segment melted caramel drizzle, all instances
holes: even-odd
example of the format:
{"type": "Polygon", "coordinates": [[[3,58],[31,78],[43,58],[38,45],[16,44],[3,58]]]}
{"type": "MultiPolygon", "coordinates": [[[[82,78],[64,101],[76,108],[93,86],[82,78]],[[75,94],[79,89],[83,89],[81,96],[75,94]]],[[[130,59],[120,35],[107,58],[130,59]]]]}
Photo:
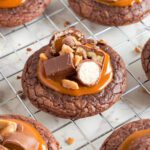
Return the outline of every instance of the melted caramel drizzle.
{"type": "Polygon", "coordinates": [[[108,54],[101,50],[100,50],[104,55],[104,60],[103,64],[102,71],[98,84],[92,87],[80,86],[81,87],[77,90],[73,90],[64,88],[61,83],[60,81],[55,81],[47,77],[46,77],[43,64],[43,61],[39,60],[38,69],[38,77],[41,82],[48,87],[57,91],[61,93],[66,94],[73,96],[79,96],[89,94],[94,94],[99,92],[103,90],[112,80],[113,76],[113,72],[111,64],[110,57],[108,54]]]}
{"type": "Polygon", "coordinates": [[[38,150],[48,150],[47,147],[47,145],[41,136],[38,131],[29,124],[23,121],[15,119],[8,119],[8,120],[16,123],[21,125],[22,127],[23,125],[22,131],[20,131],[30,136],[35,138],[35,140],[39,143],[39,147],[38,150]]]}
{"type": "Polygon", "coordinates": [[[125,140],[120,146],[118,150],[128,150],[133,141],[137,140],[137,139],[150,134],[150,129],[148,129],[144,130],[138,131],[132,134],[128,137],[125,139],[125,140]]]}
{"type": "Polygon", "coordinates": [[[143,1],[141,0],[96,0],[99,2],[107,5],[114,6],[124,7],[125,6],[131,6],[135,3],[140,3],[143,1]]]}
{"type": "Polygon", "coordinates": [[[0,0],[0,8],[12,8],[17,7],[23,4],[26,0],[0,0]]]}

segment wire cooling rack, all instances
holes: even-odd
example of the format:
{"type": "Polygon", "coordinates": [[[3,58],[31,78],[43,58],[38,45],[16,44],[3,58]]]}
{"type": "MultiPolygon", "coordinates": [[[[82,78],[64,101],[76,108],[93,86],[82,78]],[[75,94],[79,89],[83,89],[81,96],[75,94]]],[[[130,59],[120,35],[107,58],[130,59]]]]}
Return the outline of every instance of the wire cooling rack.
{"type": "Polygon", "coordinates": [[[60,143],[63,150],[98,150],[102,143],[111,132],[120,126],[130,121],[143,118],[149,118],[150,114],[150,83],[147,79],[142,68],[139,49],[143,46],[150,36],[150,17],[145,19],[141,22],[132,25],[121,27],[108,27],[99,25],[92,23],[85,19],[81,18],[74,14],[68,5],[67,0],[54,0],[41,17],[25,25],[15,28],[0,29],[0,114],[21,114],[37,120],[45,125],[48,129],[52,131],[54,135],[60,143]],[[41,47],[47,44],[54,32],[65,29],[64,25],[65,21],[70,22],[69,26],[76,26],[76,28],[84,32],[87,37],[91,37],[97,39],[103,39],[117,51],[121,55],[125,62],[127,67],[128,82],[128,86],[127,90],[119,102],[103,113],[92,117],[77,120],[61,119],[40,111],[30,104],[29,100],[22,98],[20,76],[21,76],[23,67],[28,57],[41,47]],[[75,143],[69,146],[64,141],[69,137],[75,138],[75,143]]]}

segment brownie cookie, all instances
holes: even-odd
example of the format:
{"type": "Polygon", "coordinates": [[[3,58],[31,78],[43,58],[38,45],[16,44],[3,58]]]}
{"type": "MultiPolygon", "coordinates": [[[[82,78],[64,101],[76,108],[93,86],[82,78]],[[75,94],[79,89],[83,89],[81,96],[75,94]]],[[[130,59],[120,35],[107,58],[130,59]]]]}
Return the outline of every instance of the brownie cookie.
{"type": "Polygon", "coordinates": [[[150,80],[150,41],[149,39],[145,46],[142,52],[142,57],[141,60],[142,58],[142,63],[143,67],[148,79],[150,80]]]}
{"type": "MultiPolygon", "coordinates": [[[[121,95],[125,91],[127,82],[126,72],[125,65],[118,53],[114,51],[111,47],[106,44],[102,42],[95,41],[91,39],[85,39],[83,34],[74,28],[71,28],[64,31],[56,33],[52,38],[49,44],[36,52],[28,59],[24,68],[22,76],[22,84],[23,90],[25,94],[29,99],[33,105],[42,110],[46,112],[51,113],[57,116],[64,118],[81,118],[90,116],[95,115],[102,112],[112,106],[115,102],[119,100],[121,95]],[[100,53],[104,53],[110,56],[111,69],[113,74],[112,78],[109,83],[108,81],[101,90],[93,93],[92,89],[98,86],[98,84],[94,87],[92,86],[98,82],[99,71],[102,72],[102,70],[97,69],[99,65],[96,61],[91,60],[83,60],[81,64],[77,61],[74,62],[79,63],[76,72],[79,75],[73,78],[72,73],[74,73],[74,66],[72,69],[72,65],[69,61],[70,59],[68,55],[61,55],[59,56],[55,54],[56,49],[60,49],[59,41],[60,37],[65,37],[63,48],[67,48],[67,52],[73,50],[69,47],[75,47],[72,39],[71,43],[70,36],[78,37],[82,43],[82,44],[88,42],[87,46],[90,50],[89,43],[94,43],[98,50],[95,51],[99,52],[99,49],[101,49],[100,53]],[[39,60],[39,56],[46,60],[45,55],[41,56],[44,52],[49,58],[53,58],[48,60],[44,64],[46,68],[46,74],[52,78],[55,78],[57,74],[55,72],[62,76],[62,71],[64,76],[66,76],[66,73],[72,76],[67,80],[63,80],[63,87],[61,87],[62,91],[58,91],[58,88],[53,89],[54,85],[51,89],[48,84],[39,78],[38,72],[39,60]],[[57,64],[64,64],[64,60],[62,63],[62,59],[67,59],[67,65],[58,68],[57,64]],[[49,67],[52,63],[53,65],[50,70],[49,67]],[[91,72],[92,69],[94,72],[94,76],[91,72]],[[71,89],[73,90],[67,89],[69,85],[71,89]],[[54,53],[53,56],[49,53],[54,53]],[[68,45],[65,44],[69,41],[68,45]],[[59,57],[59,61],[55,61],[58,59],[59,57]],[[83,91],[87,88],[88,90],[83,91]],[[62,70],[65,68],[65,71],[62,70]],[[58,57],[54,57],[55,55],[58,57]]],[[[83,50],[83,52],[83,56],[81,57],[77,55],[77,60],[87,57],[83,50]]],[[[78,50],[82,50],[85,48],[83,45],[78,45],[80,49],[78,50]]],[[[87,53],[94,56],[96,55],[92,53],[87,53]]],[[[58,53],[62,54],[63,50],[58,53]]],[[[98,90],[101,88],[100,86],[98,90]]]]}
{"type": "MultiPolygon", "coordinates": [[[[41,148],[40,144],[42,143],[37,144],[34,140],[32,136],[33,132],[35,136],[41,143],[41,140],[40,138],[45,141],[44,142],[42,146],[44,150],[59,150],[59,144],[55,139],[51,133],[48,129],[46,129],[43,125],[32,119],[24,116],[18,115],[0,115],[0,146],[5,147],[12,149],[16,146],[18,145],[20,147],[27,148],[35,149],[36,150],[38,144],[41,148]],[[28,141],[29,139],[31,143],[29,145],[28,141]],[[42,137],[38,137],[37,138],[38,134],[42,137]],[[10,134],[9,132],[7,133],[6,131],[10,131],[10,134]],[[18,137],[18,136],[20,136],[19,140],[18,137]],[[45,146],[43,145],[46,144],[45,146]],[[31,145],[32,143],[33,145],[31,145]],[[32,148],[30,147],[32,146],[32,148]],[[3,132],[4,131],[6,132],[3,132]],[[6,135],[8,136],[5,136],[6,135]]],[[[17,149],[19,147],[15,148],[17,149]]]]}
{"type": "Polygon", "coordinates": [[[129,123],[125,125],[124,125],[112,133],[105,141],[100,149],[101,150],[136,150],[146,150],[150,149],[150,119],[142,119],[144,120],[140,120],[129,123]]]}
{"type": "MultiPolygon", "coordinates": [[[[114,6],[102,3],[98,1],[106,1],[104,0],[68,0],[71,7],[77,14],[90,20],[98,23],[103,25],[118,26],[125,25],[137,22],[141,20],[145,17],[150,13],[150,1],[148,0],[144,0],[140,3],[135,3],[131,6],[114,6]]],[[[115,3],[115,1],[108,1],[106,0],[107,3],[115,3]]]]}
{"type": "Polygon", "coordinates": [[[0,2],[0,22],[0,26],[5,27],[11,27],[21,25],[34,19],[42,14],[50,2],[52,0],[25,0],[25,2],[19,5],[15,4],[15,2],[16,0],[10,2],[10,0],[5,0],[3,1],[8,1],[8,3],[6,7],[5,4],[6,6],[5,2],[0,2]],[[4,3],[3,6],[1,3],[4,3]],[[15,7],[10,7],[10,6],[14,6],[15,7]]]}

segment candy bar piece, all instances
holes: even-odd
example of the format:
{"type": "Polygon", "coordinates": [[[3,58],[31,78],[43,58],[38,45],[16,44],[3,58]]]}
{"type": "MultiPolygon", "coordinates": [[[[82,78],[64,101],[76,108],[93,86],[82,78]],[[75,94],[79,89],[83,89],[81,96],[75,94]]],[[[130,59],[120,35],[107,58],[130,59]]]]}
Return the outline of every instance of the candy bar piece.
{"type": "Polygon", "coordinates": [[[27,134],[17,132],[13,134],[12,135],[5,139],[3,143],[4,147],[8,148],[10,150],[31,150],[38,149],[39,145],[39,144],[35,139],[34,137],[31,137],[27,134]]]}
{"type": "Polygon", "coordinates": [[[100,66],[94,61],[92,60],[85,60],[83,61],[78,65],[77,70],[77,76],[79,81],[83,84],[87,86],[91,86],[95,85],[98,81],[100,76],[101,70],[100,66]]]}
{"type": "Polygon", "coordinates": [[[50,59],[46,61],[44,61],[44,67],[46,75],[46,76],[52,78],[50,77],[59,78],[64,78],[73,74],[75,71],[73,64],[73,62],[71,58],[70,54],[66,54],[64,55],[63,55],[56,57],[50,59]]]}

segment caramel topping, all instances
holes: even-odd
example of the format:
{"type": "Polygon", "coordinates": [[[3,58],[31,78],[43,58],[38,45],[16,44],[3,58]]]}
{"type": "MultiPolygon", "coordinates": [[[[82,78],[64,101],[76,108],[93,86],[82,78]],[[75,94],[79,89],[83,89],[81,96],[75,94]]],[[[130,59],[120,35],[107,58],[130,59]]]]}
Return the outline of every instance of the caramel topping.
{"type": "Polygon", "coordinates": [[[141,0],[96,0],[99,2],[107,5],[114,6],[124,7],[127,6],[131,6],[135,3],[140,3],[143,1],[141,0]]]}
{"type": "Polygon", "coordinates": [[[19,150],[25,149],[26,150],[26,149],[31,150],[48,150],[47,147],[46,143],[45,142],[41,136],[38,131],[29,124],[20,120],[12,119],[6,119],[8,120],[15,123],[19,126],[20,126],[18,130],[6,138],[5,138],[3,142],[5,147],[8,148],[19,150]],[[20,138],[18,137],[21,136],[20,138]]]}
{"type": "Polygon", "coordinates": [[[144,130],[138,131],[132,134],[128,137],[125,139],[125,140],[120,146],[118,150],[128,150],[133,141],[137,140],[137,139],[150,134],[150,129],[148,129],[144,130]]]}
{"type": "Polygon", "coordinates": [[[46,76],[43,64],[43,61],[39,60],[38,69],[38,76],[41,82],[48,87],[57,91],[61,93],[70,95],[75,96],[79,96],[89,94],[94,94],[99,92],[105,88],[112,80],[113,76],[113,72],[110,60],[110,56],[106,53],[104,51],[100,50],[100,51],[104,56],[104,60],[103,64],[102,71],[101,75],[97,84],[91,87],[83,86],[84,85],[79,85],[79,89],[73,89],[75,90],[69,89],[67,89],[62,86],[61,81],[52,80],[46,76]]]}
{"type": "Polygon", "coordinates": [[[17,7],[23,4],[26,0],[0,0],[0,8],[12,8],[17,7]]]}

